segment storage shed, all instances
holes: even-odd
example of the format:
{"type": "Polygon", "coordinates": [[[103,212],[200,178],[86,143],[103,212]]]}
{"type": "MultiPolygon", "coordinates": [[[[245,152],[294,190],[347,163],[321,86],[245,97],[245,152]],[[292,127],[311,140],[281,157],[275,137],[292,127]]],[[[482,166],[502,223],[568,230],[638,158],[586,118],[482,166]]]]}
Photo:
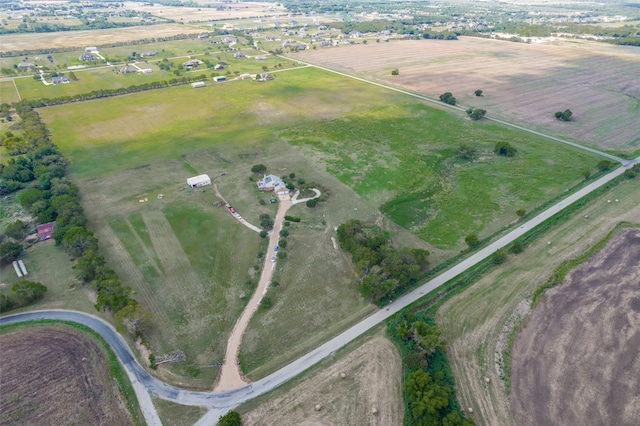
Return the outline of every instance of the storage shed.
{"type": "Polygon", "coordinates": [[[203,174],[198,176],[192,177],[187,179],[187,184],[192,188],[196,188],[204,186],[209,185],[211,184],[211,180],[209,176],[207,174],[203,174]]]}
{"type": "Polygon", "coordinates": [[[192,88],[198,88],[205,87],[205,83],[201,81],[197,82],[195,82],[191,84],[192,88]]]}
{"type": "Polygon", "coordinates": [[[226,77],[224,76],[217,76],[212,79],[216,82],[221,82],[226,81],[226,77]]]}
{"type": "Polygon", "coordinates": [[[42,224],[37,226],[37,230],[38,236],[41,240],[46,240],[51,238],[55,222],[50,222],[48,223],[42,224]]]}

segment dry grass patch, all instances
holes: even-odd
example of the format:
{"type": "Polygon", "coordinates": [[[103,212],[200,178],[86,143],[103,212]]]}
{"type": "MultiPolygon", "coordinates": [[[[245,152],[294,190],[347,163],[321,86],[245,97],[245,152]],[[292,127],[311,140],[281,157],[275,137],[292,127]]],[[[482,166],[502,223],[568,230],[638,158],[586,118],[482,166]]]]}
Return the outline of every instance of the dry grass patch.
{"type": "Polygon", "coordinates": [[[100,30],[90,30],[44,33],[13,34],[3,35],[2,51],[13,51],[34,50],[56,48],[83,48],[87,46],[96,46],[155,37],[170,37],[180,34],[201,33],[202,29],[174,24],[160,24],[149,26],[139,26],[100,30]]]}
{"type": "Polygon", "coordinates": [[[443,92],[452,92],[461,105],[486,109],[491,116],[522,123],[527,126],[589,143],[607,149],[631,151],[640,149],[640,58],[637,54],[637,48],[582,41],[560,41],[542,44],[527,44],[468,37],[462,37],[457,41],[426,40],[363,44],[335,49],[322,49],[299,52],[293,56],[316,64],[357,74],[369,78],[420,92],[437,99],[443,92]],[[567,123],[557,121],[553,116],[554,112],[570,108],[574,114],[574,121],[567,123]],[[474,90],[484,90],[484,97],[475,97],[474,90]],[[399,76],[390,76],[393,68],[399,68],[399,76]]]}
{"type": "Polygon", "coordinates": [[[403,409],[401,389],[402,366],[400,357],[394,345],[380,333],[363,344],[334,363],[313,372],[298,383],[285,391],[277,391],[260,402],[260,405],[244,413],[241,406],[243,425],[361,425],[366,424],[383,426],[402,425],[403,409]],[[317,405],[321,406],[320,411],[315,410],[317,405]],[[377,414],[372,413],[375,407],[377,414]],[[345,377],[340,377],[343,372],[345,377]]]}

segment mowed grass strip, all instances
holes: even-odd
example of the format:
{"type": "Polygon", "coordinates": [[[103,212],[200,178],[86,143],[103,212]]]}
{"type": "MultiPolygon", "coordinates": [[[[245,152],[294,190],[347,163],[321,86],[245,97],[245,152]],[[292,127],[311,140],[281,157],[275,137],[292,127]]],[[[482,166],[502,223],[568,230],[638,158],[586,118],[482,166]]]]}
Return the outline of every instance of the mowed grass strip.
{"type": "Polygon", "coordinates": [[[487,236],[516,220],[515,210],[522,208],[529,211],[581,181],[583,169],[595,169],[599,157],[540,138],[485,121],[474,122],[448,112],[417,104],[396,104],[372,109],[366,112],[287,130],[280,135],[295,145],[309,146],[318,153],[329,171],[362,196],[380,204],[382,211],[395,221],[436,246],[445,249],[460,246],[465,235],[473,232],[487,236]],[[517,156],[510,158],[497,156],[493,152],[496,142],[508,142],[518,150],[517,156]],[[464,161],[456,158],[457,148],[464,143],[477,151],[477,161],[464,161]]]}

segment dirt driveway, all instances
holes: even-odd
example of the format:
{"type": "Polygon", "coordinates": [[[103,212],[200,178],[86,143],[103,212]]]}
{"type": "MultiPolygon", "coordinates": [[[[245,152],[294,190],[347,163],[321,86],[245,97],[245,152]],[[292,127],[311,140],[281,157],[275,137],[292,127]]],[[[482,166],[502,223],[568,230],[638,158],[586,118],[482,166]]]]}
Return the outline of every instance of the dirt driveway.
{"type": "Polygon", "coordinates": [[[516,422],[521,425],[637,425],[640,414],[639,386],[640,382],[640,229],[626,229],[615,235],[606,247],[586,262],[573,270],[559,286],[548,291],[534,311],[527,326],[518,336],[512,351],[511,389],[511,405],[516,422]]]}

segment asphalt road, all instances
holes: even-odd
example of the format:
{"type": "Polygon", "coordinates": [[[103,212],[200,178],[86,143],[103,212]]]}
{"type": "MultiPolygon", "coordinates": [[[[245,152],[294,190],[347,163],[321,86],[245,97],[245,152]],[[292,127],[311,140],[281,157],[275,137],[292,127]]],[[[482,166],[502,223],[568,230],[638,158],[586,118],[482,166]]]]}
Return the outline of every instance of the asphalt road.
{"type": "Polygon", "coordinates": [[[150,424],[161,424],[154,409],[152,414],[144,408],[151,399],[140,387],[144,387],[150,395],[185,405],[210,407],[211,411],[200,420],[196,425],[210,425],[216,423],[220,415],[243,402],[270,391],[301,373],[407,306],[490,256],[498,249],[507,245],[544,221],[586,195],[617,177],[634,164],[640,162],[638,158],[615,170],[564,199],[491,244],[475,253],[450,269],[407,294],[295,361],[270,375],[249,385],[228,391],[212,392],[197,392],[180,389],[162,382],[151,376],[139,365],[128,346],[112,326],[101,319],[86,313],[62,310],[52,310],[27,312],[0,317],[0,325],[31,320],[47,319],[73,321],[88,326],[103,336],[117,354],[134,384],[144,412],[150,424]]]}

